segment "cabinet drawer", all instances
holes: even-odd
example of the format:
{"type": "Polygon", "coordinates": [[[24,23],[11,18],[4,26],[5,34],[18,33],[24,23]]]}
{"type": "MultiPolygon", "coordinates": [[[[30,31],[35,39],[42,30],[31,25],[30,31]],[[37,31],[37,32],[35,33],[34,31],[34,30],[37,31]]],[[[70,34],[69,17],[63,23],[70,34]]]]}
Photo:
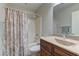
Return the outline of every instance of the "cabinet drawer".
{"type": "Polygon", "coordinates": [[[41,48],[41,56],[51,56],[51,53],[47,51],[43,48],[41,48]]]}
{"type": "Polygon", "coordinates": [[[41,47],[42,47],[48,51],[49,52],[51,52],[52,44],[43,40],[41,40],[41,47]]]}
{"type": "Polygon", "coordinates": [[[56,53],[62,56],[76,56],[76,55],[66,50],[56,46],[54,48],[54,53],[56,53]]]}

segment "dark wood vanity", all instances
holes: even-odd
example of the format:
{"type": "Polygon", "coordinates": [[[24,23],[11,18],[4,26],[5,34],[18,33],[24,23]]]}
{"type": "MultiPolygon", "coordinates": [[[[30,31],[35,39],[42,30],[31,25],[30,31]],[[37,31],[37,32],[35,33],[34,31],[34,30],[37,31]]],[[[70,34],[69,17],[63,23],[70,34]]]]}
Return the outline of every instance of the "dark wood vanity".
{"type": "Polygon", "coordinates": [[[77,56],[77,54],[75,54],[60,47],[46,41],[42,39],[40,39],[40,43],[41,47],[40,46],[41,50],[41,54],[39,55],[44,56],[77,56]]]}

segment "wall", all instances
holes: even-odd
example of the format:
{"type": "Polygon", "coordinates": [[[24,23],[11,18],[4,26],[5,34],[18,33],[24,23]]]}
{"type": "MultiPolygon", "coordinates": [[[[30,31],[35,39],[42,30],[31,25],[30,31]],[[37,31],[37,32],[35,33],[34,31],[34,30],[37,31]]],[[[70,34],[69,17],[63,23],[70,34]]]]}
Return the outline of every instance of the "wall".
{"type": "Polygon", "coordinates": [[[34,42],[35,40],[35,20],[31,18],[29,18],[28,21],[28,42],[29,44],[34,42]]]}
{"type": "Polygon", "coordinates": [[[17,3],[10,3],[6,4],[6,7],[17,9],[21,10],[26,11],[25,5],[20,3],[19,4],[17,3]]]}
{"type": "Polygon", "coordinates": [[[61,29],[57,27],[61,26],[59,27],[64,26],[71,26],[72,24],[71,20],[72,22],[72,12],[79,10],[79,4],[77,3],[78,4],[74,4],[74,5],[64,9],[60,12],[60,11],[55,14],[55,19],[57,24],[56,25],[58,26],[56,26],[58,30],[56,31],[58,32],[62,32],[59,30],[61,29]]]}
{"type": "Polygon", "coordinates": [[[53,34],[59,33],[57,31],[57,21],[53,16],[53,34]]]}
{"type": "Polygon", "coordinates": [[[41,17],[39,16],[38,15],[35,19],[35,31],[36,35],[35,33],[35,38],[37,42],[40,42],[41,30],[41,17]]]}
{"type": "Polygon", "coordinates": [[[39,14],[42,18],[42,36],[49,36],[53,34],[53,4],[44,4],[38,9],[37,14],[39,14]]]}

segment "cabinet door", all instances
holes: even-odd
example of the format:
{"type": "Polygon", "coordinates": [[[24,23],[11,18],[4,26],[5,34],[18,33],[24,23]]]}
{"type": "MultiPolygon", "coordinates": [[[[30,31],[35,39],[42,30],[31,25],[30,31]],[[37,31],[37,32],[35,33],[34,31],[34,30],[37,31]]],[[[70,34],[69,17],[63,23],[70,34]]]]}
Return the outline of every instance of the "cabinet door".
{"type": "Polygon", "coordinates": [[[40,44],[41,46],[42,47],[46,50],[51,53],[52,44],[41,39],[40,42],[42,43],[40,44]]]}
{"type": "Polygon", "coordinates": [[[41,48],[41,56],[51,56],[51,53],[50,53],[43,48],[41,48]]]}
{"type": "Polygon", "coordinates": [[[55,56],[68,56],[67,52],[66,54],[65,51],[63,51],[57,48],[55,48],[54,53],[55,56]]]}
{"type": "Polygon", "coordinates": [[[54,54],[56,56],[57,55],[57,56],[59,55],[59,56],[77,56],[76,54],[74,54],[62,48],[56,46],[54,47],[54,54]],[[57,54],[59,54],[57,55],[57,54]]]}

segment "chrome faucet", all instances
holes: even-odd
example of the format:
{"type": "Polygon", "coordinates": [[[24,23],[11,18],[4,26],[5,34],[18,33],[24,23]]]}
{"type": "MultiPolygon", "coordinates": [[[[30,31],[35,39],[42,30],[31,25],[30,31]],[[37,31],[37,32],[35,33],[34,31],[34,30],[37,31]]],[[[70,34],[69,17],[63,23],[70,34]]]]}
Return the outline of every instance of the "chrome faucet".
{"type": "Polygon", "coordinates": [[[67,34],[62,34],[63,38],[66,38],[67,34]]]}

